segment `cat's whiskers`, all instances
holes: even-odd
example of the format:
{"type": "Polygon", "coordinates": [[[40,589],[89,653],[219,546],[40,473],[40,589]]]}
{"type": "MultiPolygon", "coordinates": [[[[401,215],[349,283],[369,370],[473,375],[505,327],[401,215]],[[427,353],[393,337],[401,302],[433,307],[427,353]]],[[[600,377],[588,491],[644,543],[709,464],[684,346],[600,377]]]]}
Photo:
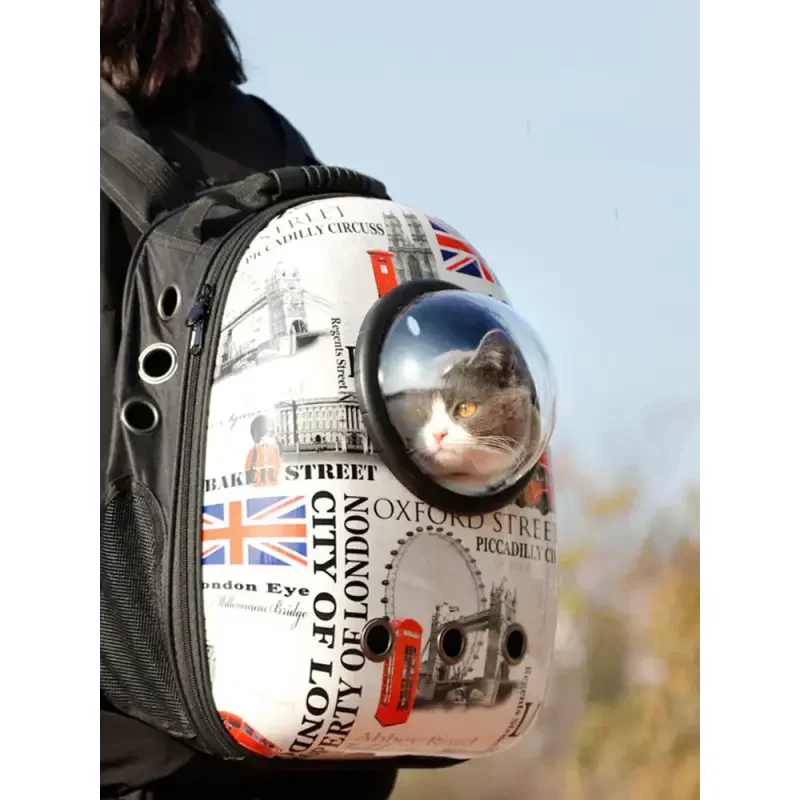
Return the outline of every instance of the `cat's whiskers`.
{"type": "Polygon", "coordinates": [[[429,460],[433,454],[425,448],[407,447],[407,452],[410,456],[415,457],[420,457],[424,460],[429,460]]]}
{"type": "Polygon", "coordinates": [[[510,437],[492,436],[485,436],[483,437],[477,437],[472,445],[472,449],[477,449],[486,452],[511,454],[519,448],[519,442],[510,437]]]}

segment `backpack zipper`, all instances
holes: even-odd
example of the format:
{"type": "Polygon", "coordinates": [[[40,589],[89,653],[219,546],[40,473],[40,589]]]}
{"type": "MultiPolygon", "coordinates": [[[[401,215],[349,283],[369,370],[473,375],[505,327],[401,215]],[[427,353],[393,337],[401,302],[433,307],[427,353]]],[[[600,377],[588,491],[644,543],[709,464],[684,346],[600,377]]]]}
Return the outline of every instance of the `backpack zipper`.
{"type": "Polygon", "coordinates": [[[191,309],[187,318],[187,325],[191,330],[189,351],[192,356],[198,355],[202,352],[204,340],[205,321],[209,311],[214,292],[214,286],[207,283],[203,285],[195,302],[191,309]]]}
{"type": "Polygon", "coordinates": [[[188,371],[184,394],[181,464],[179,469],[177,515],[173,548],[172,613],[175,654],[188,708],[198,712],[204,729],[199,734],[215,746],[216,753],[230,759],[241,759],[246,752],[227,732],[213,702],[205,650],[205,632],[200,559],[201,551],[200,532],[204,489],[203,479],[206,441],[207,408],[213,379],[220,317],[238,263],[273,211],[269,209],[240,224],[226,237],[213,257],[214,265],[206,275],[185,321],[190,331],[188,350],[188,371]]]}
{"type": "MultiPolygon", "coordinates": [[[[187,361],[187,375],[184,393],[176,510],[171,564],[172,572],[170,606],[176,668],[189,712],[198,712],[202,727],[194,725],[202,743],[212,745],[214,754],[229,760],[245,758],[250,753],[235,741],[223,724],[213,700],[207,659],[201,573],[201,510],[203,505],[208,403],[214,379],[215,362],[225,302],[238,265],[253,240],[271,219],[309,198],[305,197],[276,203],[240,222],[225,236],[212,257],[213,266],[207,273],[186,319],[190,332],[187,361]]],[[[336,192],[314,195],[316,200],[340,197],[336,192]]]]}

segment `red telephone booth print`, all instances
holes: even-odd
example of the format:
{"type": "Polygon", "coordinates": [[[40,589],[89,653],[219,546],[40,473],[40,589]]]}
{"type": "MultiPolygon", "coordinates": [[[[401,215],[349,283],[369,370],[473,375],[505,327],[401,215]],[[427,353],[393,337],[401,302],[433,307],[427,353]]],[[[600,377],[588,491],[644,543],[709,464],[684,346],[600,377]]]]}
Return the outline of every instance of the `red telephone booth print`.
{"type": "Polygon", "coordinates": [[[239,716],[228,712],[219,711],[220,715],[226,728],[232,737],[243,747],[261,756],[270,757],[280,754],[279,748],[255,730],[239,716]]]}
{"type": "Polygon", "coordinates": [[[382,297],[398,285],[398,282],[394,266],[392,253],[384,251],[368,251],[372,261],[373,270],[379,297],[382,297]]]}
{"type": "Polygon", "coordinates": [[[395,644],[391,654],[384,664],[380,698],[376,714],[377,720],[384,726],[403,724],[407,721],[412,711],[416,694],[419,674],[422,642],[422,626],[413,619],[392,620],[395,636],[395,644]]]}

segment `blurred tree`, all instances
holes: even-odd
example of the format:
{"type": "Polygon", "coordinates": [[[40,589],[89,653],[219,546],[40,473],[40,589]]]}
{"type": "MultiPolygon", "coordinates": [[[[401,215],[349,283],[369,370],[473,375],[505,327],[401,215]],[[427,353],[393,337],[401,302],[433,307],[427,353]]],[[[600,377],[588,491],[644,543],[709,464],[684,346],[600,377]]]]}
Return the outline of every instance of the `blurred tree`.
{"type": "Polygon", "coordinates": [[[602,608],[591,608],[589,612],[589,639],[588,668],[589,674],[588,703],[603,706],[618,702],[623,693],[625,685],[625,669],[628,650],[628,634],[625,621],[620,614],[610,609],[602,608]]]}
{"type": "Polygon", "coordinates": [[[566,791],[569,798],[684,800],[699,798],[699,594],[699,542],[681,539],[668,561],[653,575],[657,560],[653,549],[646,546],[630,570],[639,580],[625,582],[636,604],[647,598],[649,609],[630,618],[646,620],[644,625],[627,625],[614,613],[606,609],[591,611],[593,623],[589,663],[591,687],[587,712],[582,723],[576,757],[565,765],[566,791]],[[645,595],[632,591],[644,581],[652,581],[652,590],[645,595]]]}
{"type": "Polygon", "coordinates": [[[594,492],[585,494],[583,501],[584,514],[592,520],[601,520],[626,514],[631,511],[638,497],[638,489],[633,486],[624,486],[604,493],[594,492]]]}

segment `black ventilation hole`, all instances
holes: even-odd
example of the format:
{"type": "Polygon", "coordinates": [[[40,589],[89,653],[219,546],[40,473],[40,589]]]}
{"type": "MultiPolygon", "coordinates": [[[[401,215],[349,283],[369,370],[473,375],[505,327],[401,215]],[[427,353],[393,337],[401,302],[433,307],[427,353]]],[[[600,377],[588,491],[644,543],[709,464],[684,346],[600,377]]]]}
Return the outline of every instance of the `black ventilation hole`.
{"type": "Polygon", "coordinates": [[[512,664],[517,664],[521,662],[527,650],[527,637],[524,630],[521,626],[515,624],[509,627],[506,632],[503,641],[503,656],[506,661],[512,664]]]}
{"type": "Polygon", "coordinates": [[[157,427],[159,420],[158,412],[154,405],[149,401],[137,399],[133,399],[126,402],[122,408],[121,413],[121,419],[126,428],[134,433],[143,434],[149,433],[157,427]]]}
{"type": "Polygon", "coordinates": [[[143,351],[139,360],[139,374],[142,380],[151,384],[164,382],[173,375],[177,367],[177,355],[173,348],[164,344],[156,344],[150,346],[143,351]]]}
{"type": "Polygon", "coordinates": [[[158,312],[161,318],[165,320],[171,319],[176,312],[180,303],[180,293],[176,285],[169,285],[164,289],[159,297],[157,305],[158,312]]]}
{"type": "Polygon", "coordinates": [[[439,636],[439,653],[442,660],[449,664],[453,664],[457,662],[463,657],[466,647],[466,635],[462,628],[457,624],[453,624],[444,627],[439,636]]]}
{"type": "Polygon", "coordinates": [[[374,619],[366,625],[362,633],[362,649],[366,657],[371,661],[378,662],[385,660],[391,652],[394,642],[394,633],[390,621],[383,619],[374,619]]]}

